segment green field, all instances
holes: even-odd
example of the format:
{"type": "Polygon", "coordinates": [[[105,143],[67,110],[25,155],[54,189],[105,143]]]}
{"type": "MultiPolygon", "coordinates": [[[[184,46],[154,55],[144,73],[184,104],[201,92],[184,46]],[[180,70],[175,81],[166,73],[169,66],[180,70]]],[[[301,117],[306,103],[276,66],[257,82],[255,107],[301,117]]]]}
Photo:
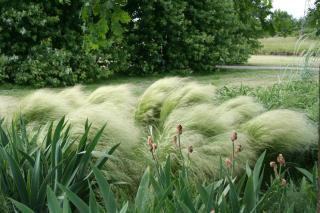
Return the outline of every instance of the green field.
{"type": "Polygon", "coordinates": [[[319,47],[320,45],[320,41],[318,40],[306,38],[307,39],[299,39],[296,37],[269,37],[271,38],[266,38],[260,39],[261,45],[262,43],[262,47],[258,52],[258,54],[269,55],[298,55],[303,53],[304,52],[309,50],[309,48],[315,47],[319,47]]]}
{"type": "Polygon", "coordinates": [[[292,68],[297,67],[302,67],[306,65],[309,67],[318,67],[320,63],[320,58],[312,57],[308,58],[309,61],[306,64],[306,59],[305,57],[297,56],[293,56],[273,55],[254,55],[249,58],[247,65],[258,66],[273,66],[288,67],[292,68]]]}
{"type": "MultiPolygon", "coordinates": [[[[215,85],[219,87],[228,86],[235,86],[246,85],[250,86],[271,85],[275,83],[279,83],[281,80],[285,81],[293,76],[290,70],[285,71],[277,70],[226,70],[221,70],[216,72],[212,74],[200,75],[192,75],[187,77],[200,83],[211,84],[215,85]]],[[[165,77],[171,77],[160,75],[162,76],[142,77],[116,77],[110,80],[104,81],[98,83],[90,84],[83,85],[84,90],[88,91],[92,91],[101,86],[108,85],[133,84],[133,92],[137,95],[142,94],[145,89],[153,83],[159,79],[165,77]]],[[[0,85],[0,96],[7,96],[22,97],[36,90],[35,88],[12,85],[0,85]]],[[[51,88],[57,91],[63,90],[60,88],[51,88]]]]}

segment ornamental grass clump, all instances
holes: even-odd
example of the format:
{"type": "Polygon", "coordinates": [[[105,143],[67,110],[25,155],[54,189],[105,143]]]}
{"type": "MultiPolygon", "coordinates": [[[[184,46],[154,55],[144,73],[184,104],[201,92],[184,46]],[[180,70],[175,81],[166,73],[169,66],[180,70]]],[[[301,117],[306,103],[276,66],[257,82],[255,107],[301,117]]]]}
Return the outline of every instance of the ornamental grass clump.
{"type": "Polygon", "coordinates": [[[18,120],[21,115],[25,119],[26,123],[46,124],[47,122],[52,121],[59,119],[63,116],[72,111],[74,108],[67,99],[63,97],[63,96],[46,89],[42,89],[35,92],[27,96],[20,101],[18,105],[18,108],[15,115],[15,120],[18,120]]]}
{"type": "Polygon", "coordinates": [[[215,87],[211,85],[202,85],[192,82],[188,82],[190,83],[187,83],[183,86],[170,93],[168,97],[164,100],[160,111],[160,121],[163,125],[166,119],[173,110],[177,108],[181,108],[205,103],[214,103],[215,93],[215,87]]]}
{"type": "MultiPolygon", "coordinates": [[[[82,125],[88,118],[92,123],[93,132],[98,131],[99,127],[107,123],[106,131],[102,133],[101,138],[95,151],[120,143],[107,172],[110,177],[132,183],[136,183],[145,166],[149,165],[152,160],[150,153],[145,151],[144,138],[151,134],[157,146],[156,156],[159,163],[164,162],[169,154],[180,155],[185,159],[190,158],[190,173],[202,179],[216,177],[219,173],[219,164],[222,159],[230,158],[233,166],[233,175],[235,176],[242,172],[247,162],[251,165],[264,150],[268,149],[272,153],[295,153],[308,152],[311,147],[315,146],[317,137],[316,125],[307,119],[303,113],[287,110],[275,110],[267,112],[263,105],[254,98],[245,96],[240,96],[220,103],[215,92],[216,88],[211,85],[202,85],[183,78],[165,78],[154,83],[138,99],[131,91],[133,86],[127,85],[101,87],[89,94],[82,91],[82,87],[69,88],[59,92],[54,92],[50,90],[39,90],[17,102],[18,108],[6,109],[9,105],[1,103],[0,113],[7,115],[12,111],[16,118],[22,115],[30,126],[35,127],[48,122],[59,120],[64,114],[73,128],[70,132],[70,137],[76,139],[83,131],[82,125]],[[176,127],[177,123],[183,125],[183,134],[178,134],[176,127]],[[154,129],[153,135],[144,130],[149,124],[154,129]],[[233,130],[237,130],[237,139],[230,139],[230,134],[233,130]]],[[[92,140],[93,134],[89,134],[88,139],[92,140]]]]}
{"type": "Polygon", "coordinates": [[[310,121],[307,118],[303,113],[295,112],[294,111],[281,109],[282,110],[273,110],[262,114],[243,124],[241,128],[244,133],[249,136],[249,144],[256,152],[260,152],[267,149],[279,152],[287,153],[302,152],[310,149],[311,147],[316,145],[318,138],[317,129],[315,125],[310,121]]]}
{"type": "Polygon", "coordinates": [[[18,100],[19,99],[7,96],[0,96],[0,118],[1,118],[5,119],[4,123],[9,123],[12,121],[14,112],[16,111],[16,107],[18,100]]]}
{"type": "Polygon", "coordinates": [[[127,84],[126,85],[112,86],[106,86],[100,87],[92,92],[88,97],[87,100],[90,104],[112,104],[116,105],[120,107],[121,106],[125,108],[130,107],[132,110],[137,100],[135,99],[137,99],[132,93],[132,86],[127,84]]]}
{"type": "Polygon", "coordinates": [[[85,93],[83,91],[83,87],[79,85],[77,86],[71,87],[63,90],[57,94],[59,96],[65,100],[71,107],[75,108],[83,106],[87,104],[86,97],[85,93]]]}
{"type": "Polygon", "coordinates": [[[186,80],[182,78],[163,78],[165,79],[159,80],[151,85],[143,94],[140,98],[135,112],[135,116],[136,120],[145,125],[148,124],[156,123],[158,122],[164,100],[172,93],[177,89],[185,84],[186,80]]]}
{"type": "MultiPolygon", "coordinates": [[[[135,177],[135,175],[139,175],[140,169],[144,166],[138,164],[137,156],[135,156],[139,150],[139,144],[141,137],[140,129],[135,124],[132,114],[120,109],[116,105],[110,104],[100,104],[96,105],[90,105],[79,108],[67,114],[66,116],[72,127],[70,133],[73,138],[76,138],[83,133],[82,123],[87,119],[93,121],[91,128],[93,133],[97,131],[103,124],[107,124],[105,131],[102,133],[100,142],[97,145],[96,150],[101,150],[119,143],[121,143],[114,155],[116,158],[113,159],[108,166],[108,174],[113,178],[131,183],[135,177]],[[128,165],[132,165],[129,168],[128,165]]],[[[90,141],[94,135],[89,133],[88,137],[90,141]]]]}

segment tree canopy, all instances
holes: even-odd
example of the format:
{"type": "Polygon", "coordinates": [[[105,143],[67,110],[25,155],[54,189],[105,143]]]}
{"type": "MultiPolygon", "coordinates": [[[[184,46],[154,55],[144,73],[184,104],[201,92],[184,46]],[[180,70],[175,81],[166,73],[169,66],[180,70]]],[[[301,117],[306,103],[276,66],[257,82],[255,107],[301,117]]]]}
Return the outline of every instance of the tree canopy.
{"type": "Polygon", "coordinates": [[[12,0],[2,0],[0,4],[0,70],[0,81],[21,84],[30,84],[36,86],[55,86],[72,85],[79,82],[88,82],[107,77],[117,72],[140,75],[164,72],[178,72],[182,73],[199,72],[207,72],[213,70],[217,64],[241,63],[246,61],[259,45],[257,40],[264,30],[270,25],[268,17],[271,13],[271,1],[263,0],[200,0],[196,1],[186,0],[81,0],[55,0],[51,1],[35,0],[22,1],[12,0]]]}

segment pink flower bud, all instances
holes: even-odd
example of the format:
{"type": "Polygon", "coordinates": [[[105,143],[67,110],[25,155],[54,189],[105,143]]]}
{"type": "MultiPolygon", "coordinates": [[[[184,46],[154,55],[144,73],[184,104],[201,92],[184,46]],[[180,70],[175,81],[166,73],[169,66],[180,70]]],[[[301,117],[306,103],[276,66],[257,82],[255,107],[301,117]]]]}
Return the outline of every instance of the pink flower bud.
{"type": "Polygon", "coordinates": [[[285,162],[286,163],[284,158],[282,154],[279,154],[277,157],[277,161],[281,166],[285,166],[285,162]]]}
{"type": "Polygon", "coordinates": [[[226,158],[225,161],[227,167],[230,168],[231,168],[232,164],[232,161],[228,158],[226,158]]]}
{"type": "Polygon", "coordinates": [[[215,213],[215,210],[213,209],[209,212],[211,213],[215,213]]]}

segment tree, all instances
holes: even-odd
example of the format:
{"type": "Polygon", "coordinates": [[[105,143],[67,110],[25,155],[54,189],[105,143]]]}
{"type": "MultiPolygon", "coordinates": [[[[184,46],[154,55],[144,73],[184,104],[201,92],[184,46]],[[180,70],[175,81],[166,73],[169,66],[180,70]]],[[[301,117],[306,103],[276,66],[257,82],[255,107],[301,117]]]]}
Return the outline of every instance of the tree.
{"type": "Polygon", "coordinates": [[[319,36],[320,36],[320,0],[316,0],[315,2],[315,6],[314,8],[310,8],[308,14],[306,18],[307,26],[307,27],[311,28],[311,29],[316,31],[316,35],[319,36]]]}
{"type": "Polygon", "coordinates": [[[39,0],[17,1],[19,0],[2,0],[0,3],[0,56],[1,60],[0,67],[0,82],[5,82],[38,86],[59,86],[72,85],[78,82],[89,82],[111,75],[122,63],[125,58],[122,54],[124,52],[121,44],[122,34],[124,30],[123,24],[128,22],[130,18],[121,8],[124,4],[122,0],[114,0],[110,1],[104,0],[53,0],[49,1],[39,0]]]}
{"type": "Polygon", "coordinates": [[[239,27],[243,35],[247,38],[251,48],[255,49],[255,48],[259,47],[258,37],[259,38],[267,34],[273,34],[274,30],[270,18],[272,14],[272,0],[233,0],[235,10],[237,14],[239,21],[239,27]]]}
{"type": "MultiPolygon", "coordinates": [[[[190,0],[178,0],[174,1],[168,0],[129,0],[126,8],[133,20],[130,25],[129,30],[127,35],[128,43],[131,49],[132,72],[137,73],[163,72],[175,70],[193,72],[203,72],[213,70],[216,64],[240,63],[246,61],[249,56],[258,46],[256,29],[252,29],[254,24],[261,26],[261,22],[257,23],[247,23],[245,19],[249,14],[240,17],[242,9],[237,6],[233,0],[200,0],[196,1],[190,0]]],[[[262,20],[265,15],[259,14],[262,11],[268,10],[269,7],[258,8],[260,12],[256,12],[262,20]]]]}
{"type": "Polygon", "coordinates": [[[294,18],[285,11],[277,10],[276,9],[272,15],[272,21],[275,32],[276,35],[285,37],[292,34],[295,28],[295,22],[294,18]]]}

